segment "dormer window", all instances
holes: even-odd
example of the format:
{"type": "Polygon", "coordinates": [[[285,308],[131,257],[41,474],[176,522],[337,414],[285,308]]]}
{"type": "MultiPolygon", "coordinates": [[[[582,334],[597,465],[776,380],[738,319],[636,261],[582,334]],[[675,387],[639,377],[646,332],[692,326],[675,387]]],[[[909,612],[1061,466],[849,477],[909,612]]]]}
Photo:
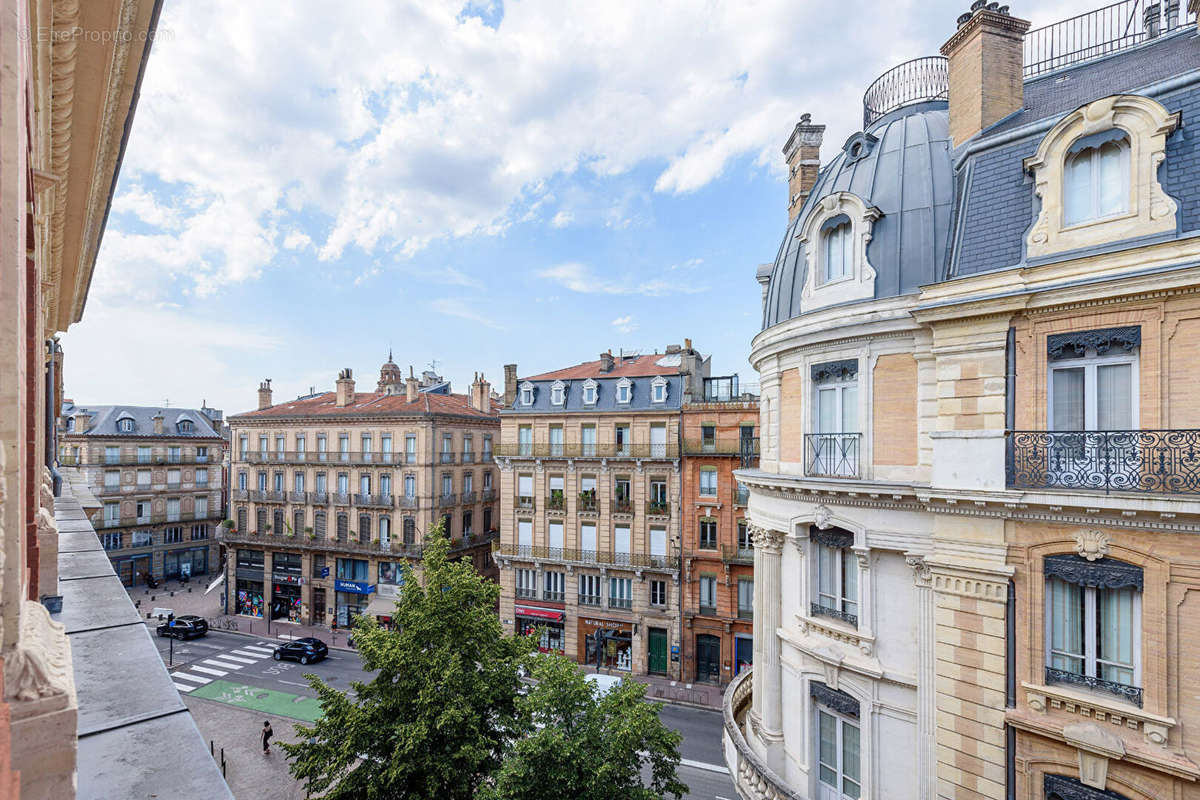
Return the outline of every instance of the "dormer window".
{"type": "Polygon", "coordinates": [[[1077,142],[1071,149],[1066,160],[1064,174],[1064,224],[1068,226],[1126,213],[1129,208],[1129,141],[1123,132],[1113,129],[1097,136],[1087,137],[1077,142]]]}
{"type": "Polygon", "coordinates": [[[668,381],[659,375],[652,383],[652,401],[655,403],[664,403],[667,397],[668,381]]]}
{"type": "Polygon", "coordinates": [[[75,429],[75,417],[68,417],[66,421],[66,430],[69,432],[73,432],[75,429]]]}
{"type": "Polygon", "coordinates": [[[178,424],[178,433],[192,433],[194,428],[193,422],[189,420],[181,420],[178,424]]]}
{"type": "Polygon", "coordinates": [[[852,226],[849,218],[845,215],[840,215],[828,220],[822,225],[821,240],[821,285],[851,277],[853,270],[853,256],[851,247],[852,237],[852,226]]]}
{"type": "Polygon", "coordinates": [[[520,387],[520,403],[523,405],[529,406],[533,405],[535,388],[532,383],[526,382],[520,387]]]}
{"type": "Polygon", "coordinates": [[[132,418],[125,417],[118,420],[118,431],[125,433],[132,433],[134,430],[134,422],[132,418]]]}
{"type": "Polygon", "coordinates": [[[616,402],[622,404],[627,404],[631,401],[632,391],[632,382],[626,378],[618,382],[616,388],[616,402]]]}
{"type": "Polygon", "coordinates": [[[594,381],[590,379],[583,385],[583,403],[586,405],[595,405],[598,397],[598,384],[594,381]]]}
{"type": "Polygon", "coordinates": [[[551,388],[551,401],[553,406],[562,406],[565,404],[566,390],[565,384],[560,381],[556,381],[551,388]]]}

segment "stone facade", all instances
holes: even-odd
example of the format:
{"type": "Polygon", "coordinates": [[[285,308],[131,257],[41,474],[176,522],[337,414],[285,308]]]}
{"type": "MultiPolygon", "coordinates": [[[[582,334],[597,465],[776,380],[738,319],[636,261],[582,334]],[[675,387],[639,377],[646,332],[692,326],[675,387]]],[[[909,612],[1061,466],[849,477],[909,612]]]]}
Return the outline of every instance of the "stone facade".
{"type": "Polygon", "coordinates": [[[727,398],[700,398],[684,406],[681,421],[683,448],[681,530],[683,545],[683,598],[682,673],[685,680],[728,684],[741,669],[749,667],[753,656],[754,551],[745,511],[749,493],[739,486],[733,471],[756,462],[758,402],[753,394],[727,398]],[[702,473],[710,473],[716,480],[705,479],[702,473]]]}
{"type": "Polygon", "coordinates": [[[259,410],[231,416],[230,518],[219,534],[227,549],[226,612],[302,623],[346,626],[356,613],[389,619],[400,580],[399,563],[419,565],[423,541],[439,522],[452,543],[452,557],[470,559],[481,574],[497,578],[490,546],[498,531],[497,499],[500,482],[493,455],[500,424],[488,382],[478,375],[468,395],[452,394],[448,383],[432,377],[401,379],[390,358],[381,371],[380,392],[358,393],[350,370],[341,371],[335,391],[272,405],[269,383],[260,387],[259,410]]]}

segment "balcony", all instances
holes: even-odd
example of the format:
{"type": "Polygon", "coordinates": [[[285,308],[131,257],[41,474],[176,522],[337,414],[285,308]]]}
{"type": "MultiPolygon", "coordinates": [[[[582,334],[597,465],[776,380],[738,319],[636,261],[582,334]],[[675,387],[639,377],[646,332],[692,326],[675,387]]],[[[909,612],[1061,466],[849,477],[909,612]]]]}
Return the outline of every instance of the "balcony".
{"type": "Polygon", "coordinates": [[[461,455],[461,464],[473,464],[475,460],[475,456],[473,451],[464,451],[461,455]]]}
{"type": "Polygon", "coordinates": [[[532,588],[526,588],[518,587],[515,591],[515,595],[516,599],[537,600],[537,590],[532,588]]]}
{"type": "Polygon", "coordinates": [[[615,598],[609,597],[608,606],[610,609],[625,610],[630,610],[632,607],[632,600],[629,598],[615,598]]]}
{"type": "Polygon", "coordinates": [[[489,451],[484,451],[480,456],[480,464],[489,464],[494,462],[493,452],[489,451]]]}
{"type": "Polygon", "coordinates": [[[1012,431],[1007,435],[1006,486],[1015,489],[1046,489],[1200,495],[1200,429],[1178,429],[1172,430],[1089,431],[1012,431]]]}
{"type": "Polygon", "coordinates": [[[457,495],[453,493],[446,493],[439,496],[438,502],[439,507],[447,507],[456,505],[457,495]]]}
{"type": "Polygon", "coordinates": [[[441,452],[439,455],[439,464],[451,464],[455,463],[455,453],[451,452],[441,452]]]}
{"type": "Polygon", "coordinates": [[[319,505],[327,505],[330,501],[330,496],[328,492],[324,491],[315,491],[310,494],[310,502],[319,505]]]}
{"type": "Polygon", "coordinates": [[[593,514],[598,513],[598,505],[595,490],[581,492],[578,498],[577,511],[581,513],[586,513],[593,514]]]}
{"type": "Polygon", "coordinates": [[[726,764],[736,785],[738,796],[755,798],[759,800],[803,800],[807,795],[798,789],[794,790],[779,776],[772,771],[746,740],[743,731],[747,714],[751,707],[753,687],[752,670],[744,670],[735,677],[726,690],[723,699],[723,732],[722,741],[726,764]]]}
{"type": "Polygon", "coordinates": [[[566,508],[565,497],[560,493],[558,494],[552,494],[546,501],[546,510],[549,512],[555,512],[560,513],[565,512],[566,508]]]}
{"type": "Polygon", "coordinates": [[[738,547],[727,545],[721,545],[721,558],[724,563],[732,563],[753,565],[754,561],[754,551],[752,547],[738,547]]]}
{"type": "Polygon", "coordinates": [[[490,488],[488,489],[484,489],[481,494],[481,502],[487,503],[494,501],[496,497],[495,490],[490,488]]]}
{"type": "Polygon", "coordinates": [[[221,519],[222,515],[216,509],[198,513],[194,512],[179,512],[171,514],[160,514],[144,515],[140,517],[110,518],[94,517],[90,520],[94,526],[107,529],[152,525],[176,522],[196,522],[221,519]]]}
{"type": "Polygon", "coordinates": [[[352,496],[346,492],[338,492],[331,495],[331,504],[347,506],[351,505],[351,500],[352,496]]]}
{"type": "Polygon", "coordinates": [[[307,502],[307,493],[303,491],[290,491],[288,494],[288,501],[292,503],[297,503],[302,504],[307,502]]]}
{"type": "Polygon", "coordinates": [[[824,616],[843,621],[853,627],[857,628],[858,620],[857,615],[842,611],[819,603],[814,602],[810,604],[810,612],[812,616],[824,616]]]}
{"type": "Polygon", "coordinates": [[[399,507],[403,509],[414,510],[419,509],[419,498],[412,495],[403,495],[399,497],[399,507]]]}
{"type": "Polygon", "coordinates": [[[805,435],[805,475],[813,477],[859,478],[859,458],[861,433],[854,433],[818,433],[805,435]]]}
{"type": "Polygon", "coordinates": [[[535,498],[531,496],[517,496],[515,500],[514,507],[519,510],[524,510],[531,511],[535,510],[536,506],[535,498]]]}
{"type": "Polygon", "coordinates": [[[646,501],[644,512],[647,517],[658,517],[669,518],[671,514],[671,504],[667,501],[646,501]]]}
{"type": "Polygon", "coordinates": [[[66,466],[139,466],[191,464],[210,464],[215,462],[208,456],[153,454],[146,456],[124,453],[114,457],[103,455],[88,457],[61,456],[58,460],[61,465],[66,466]]]}
{"type": "Polygon", "coordinates": [[[249,501],[249,491],[245,489],[236,489],[232,491],[232,499],[236,501],[249,501]]]}
{"type": "Polygon", "coordinates": [[[501,444],[496,446],[498,456],[512,458],[572,459],[581,458],[621,458],[634,460],[649,459],[676,459],[679,455],[678,443],[657,443],[636,442],[619,445],[615,443],[594,444],[588,443],[549,443],[501,444]]]}
{"type": "Polygon", "coordinates": [[[567,548],[553,548],[541,546],[502,544],[497,543],[492,549],[496,555],[527,559],[546,560],[577,564],[623,566],[661,570],[675,570],[679,568],[680,560],[678,556],[654,555],[639,553],[615,553],[567,548]]]}
{"type": "Polygon", "coordinates": [[[578,595],[578,605],[599,607],[601,605],[602,599],[600,595],[587,595],[582,594],[578,595]]]}
{"type": "Polygon", "coordinates": [[[1141,688],[1099,678],[1057,669],[1047,666],[1045,670],[1045,680],[1047,684],[1067,684],[1084,687],[1088,689],[1109,693],[1134,704],[1140,708],[1143,706],[1143,689],[1141,688]]]}
{"type": "Polygon", "coordinates": [[[229,529],[222,526],[217,528],[217,540],[227,545],[250,545],[258,547],[299,548],[319,551],[374,555],[387,554],[408,558],[421,558],[423,553],[421,545],[403,543],[396,541],[385,543],[377,541],[361,541],[356,538],[327,538],[320,533],[306,534],[297,534],[284,531],[260,531],[256,533],[229,529]]]}
{"type": "MultiPolygon", "coordinates": [[[[358,451],[340,451],[336,452],[297,450],[298,451],[250,452],[239,453],[233,460],[254,465],[273,464],[307,464],[314,465],[329,464],[352,465],[389,465],[402,463],[402,455],[390,452],[358,451]]],[[[416,463],[415,453],[407,463],[416,463]]]]}
{"type": "Polygon", "coordinates": [[[610,509],[612,514],[618,514],[633,515],[633,504],[631,499],[627,498],[618,498],[610,501],[610,509]]]}
{"type": "Polygon", "coordinates": [[[542,600],[548,602],[556,602],[560,603],[564,602],[564,593],[560,591],[551,591],[547,590],[543,591],[542,600]]]}
{"type": "Polygon", "coordinates": [[[354,500],[355,505],[362,507],[393,508],[393,499],[391,495],[377,494],[356,494],[354,500]]]}
{"type": "Polygon", "coordinates": [[[467,491],[462,493],[461,503],[465,505],[470,505],[475,503],[477,498],[477,493],[474,491],[467,491]]]}

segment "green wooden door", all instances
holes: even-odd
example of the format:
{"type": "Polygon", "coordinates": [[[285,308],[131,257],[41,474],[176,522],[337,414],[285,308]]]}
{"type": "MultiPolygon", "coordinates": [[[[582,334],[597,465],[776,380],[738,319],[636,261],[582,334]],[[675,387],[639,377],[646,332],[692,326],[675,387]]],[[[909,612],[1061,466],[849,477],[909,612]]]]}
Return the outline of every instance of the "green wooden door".
{"type": "Polygon", "coordinates": [[[667,631],[663,629],[649,628],[648,672],[665,674],[667,670],[668,659],[667,652],[667,631]]]}

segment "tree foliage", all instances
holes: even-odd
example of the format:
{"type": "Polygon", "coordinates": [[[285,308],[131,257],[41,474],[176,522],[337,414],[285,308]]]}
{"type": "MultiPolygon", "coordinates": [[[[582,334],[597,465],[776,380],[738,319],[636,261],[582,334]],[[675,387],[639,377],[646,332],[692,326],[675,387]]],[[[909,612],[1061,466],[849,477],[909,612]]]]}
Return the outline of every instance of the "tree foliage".
{"type": "Polygon", "coordinates": [[[658,800],[668,795],[681,798],[688,790],[676,777],[681,736],[661,723],[658,703],[644,701],[645,685],[627,679],[598,698],[594,694],[594,687],[574,665],[562,657],[536,658],[533,673],[538,685],[517,703],[531,726],[529,732],[515,742],[492,781],[478,795],[484,800],[658,800]],[[648,772],[648,786],[643,781],[643,771],[648,772]]]}
{"type": "Polygon", "coordinates": [[[533,646],[525,637],[505,637],[495,610],[500,587],[480,577],[470,564],[447,561],[449,542],[436,530],[427,538],[420,581],[408,565],[403,567],[403,585],[393,619],[396,630],[383,630],[373,620],[359,619],[354,637],[366,669],[379,671],[370,683],[354,682],[350,694],[329,686],[314,675],[307,676],[323,707],[323,717],[310,727],[298,724],[299,744],[283,744],[293,776],[307,782],[314,796],[350,800],[471,800],[480,784],[499,768],[506,746],[525,725],[518,718],[519,667],[533,646]]]}
{"type": "Polygon", "coordinates": [[[478,575],[469,561],[447,561],[449,544],[438,527],[427,536],[421,576],[406,565],[391,631],[380,628],[373,620],[360,618],[355,627],[355,640],[366,669],[378,671],[370,682],[354,682],[349,692],[337,690],[313,675],[306,676],[322,704],[323,717],[311,726],[297,725],[300,741],[282,744],[292,772],[314,796],[339,800],[558,800],[657,800],[669,794],[679,799],[688,789],[676,779],[680,735],[661,724],[656,703],[644,701],[644,686],[629,680],[599,698],[576,666],[558,656],[532,658],[534,637],[505,636],[495,610],[500,587],[478,575]],[[537,685],[526,691],[520,677],[522,667],[531,666],[537,685]],[[643,786],[643,768],[648,772],[650,786],[643,786]]]}

